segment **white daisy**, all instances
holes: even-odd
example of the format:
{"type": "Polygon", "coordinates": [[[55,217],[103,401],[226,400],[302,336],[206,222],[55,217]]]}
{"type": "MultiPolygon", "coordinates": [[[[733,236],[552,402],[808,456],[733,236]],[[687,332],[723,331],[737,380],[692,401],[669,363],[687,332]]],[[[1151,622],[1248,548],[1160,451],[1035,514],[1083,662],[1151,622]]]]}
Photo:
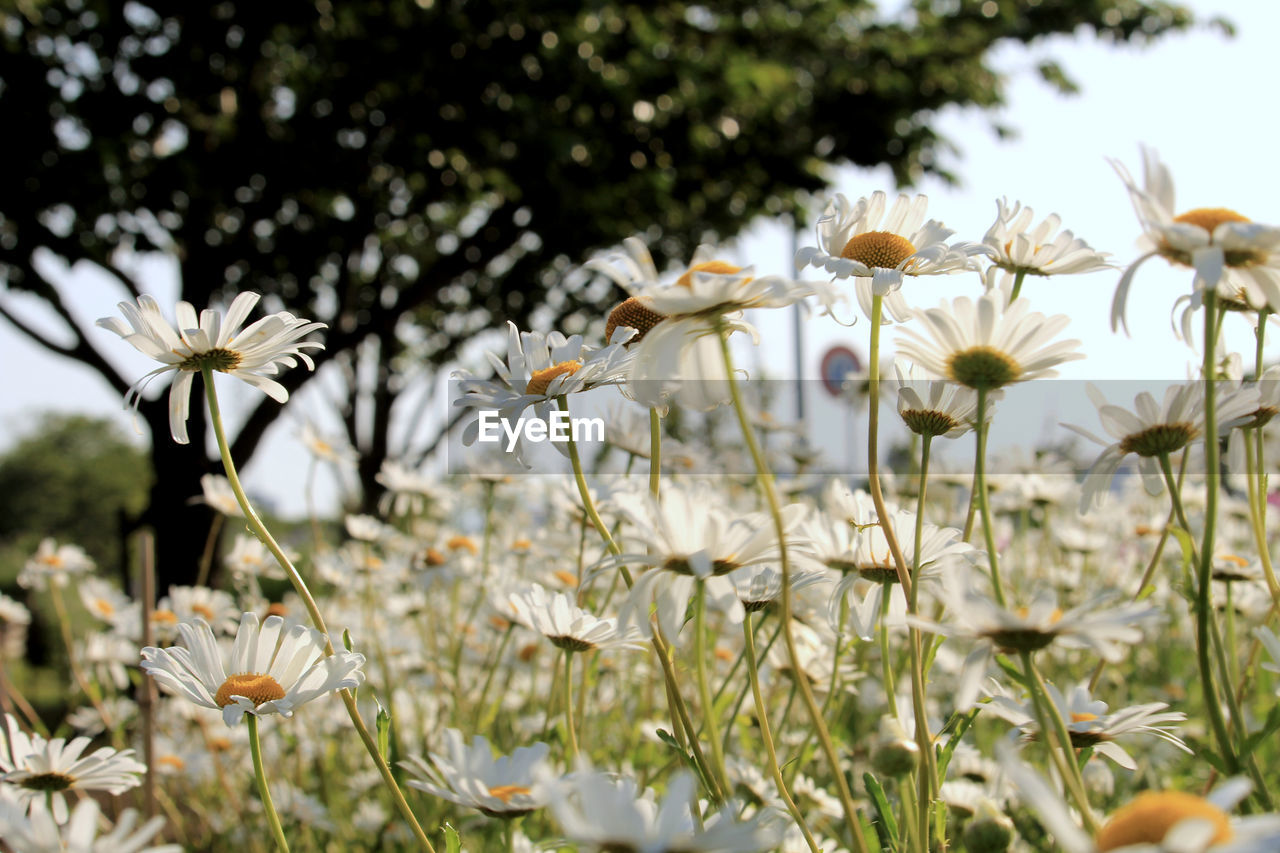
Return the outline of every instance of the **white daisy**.
{"type": "Polygon", "coordinates": [[[116,795],[141,784],[146,767],[134,759],[132,749],[119,751],[104,746],[86,755],[92,739],[80,736],[69,741],[63,738],[48,740],[37,733],[28,734],[22,731],[16,718],[6,713],[4,731],[0,731],[0,786],[6,794],[33,811],[48,805],[56,822],[65,824],[68,814],[65,791],[103,791],[116,795]]]}
{"type": "MultiPolygon", "coordinates": [[[[519,332],[514,323],[508,323],[508,348],[505,362],[494,353],[486,353],[494,371],[495,379],[478,379],[465,369],[454,372],[459,394],[452,405],[487,412],[496,412],[501,421],[514,422],[532,405],[537,419],[547,420],[558,397],[620,382],[631,357],[620,342],[597,350],[584,345],[581,334],[567,338],[560,333],[519,332]]],[[[479,437],[481,423],[478,419],[468,424],[463,433],[463,444],[470,447],[479,437]]],[[[514,457],[523,464],[523,443],[518,441],[514,448],[514,457]]],[[[553,446],[565,452],[562,442],[553,442],[553,446]]]]}
{"type": "Polygon", "coordinates": [[[243,511],[227,477],[216,474],[204,474],[200,479],[202,494],[189,500],[190,503],[204,503],[222,515],[230,517],[243,517],[243,511]]]}
{"type": "Polygon", "coordinates": [[[602,619],[575,605],[573,596],[563,593],[549,593],[541,584],[533,583],[521,591],[508,594],[507,599],[516,620],[547,637],[556,647],[576,652],[605,648],[620,648],[644,650],[646,645],[644,636],[634,628],[620,632],[616,619],[602,619]]]}
{"type": "Polygon", "coordinates": [[[141,391],[153,377],[168,373],[176,374],[170,390],[169,403],[171,435],[177,443],[188,443],[186,424],[190,406],[190,393],[195,375],[205,366],[241,379],[281,403],[288,401],[288,391],[272,378],[284,368],[297,366],[295,356],[313,370],[314,364],[303,350],[323,348],[323,343],[300,340],[326,324],[300,319],[285,311],[265,316],[244,329],[239,328],[261,297],[255,293],[241,293],[232,301],[225,319],[214,309],[203,310],[198,319],[193,305],[182,300],[176,307],[177,330],[165,319],[155,298],[145,294],[139,297],[136,305],[124,301],[118,305],[129,325],[116,317],[100,318],[96,324],[113,332],[163,366],[145,375],[126,395],[126,403],[136,409],[141,391]]]}
{"type": "Polygon", "coordinates": [[[1258,224],[1227,208],[1196,208],[1175,216],[1175,191],[1171,175],[1153,149],[1142,147],[1144,185],[1140,188],[1122,163],[1110,161],[1125,184],[1144,233],[1138,244],[1146,251],[1125,270],[1113,299],[1111,322],[1113,330],[1123,326],[1128,332],[1124,314],[1127,294],[1137,268],[1150,257],[1162,256],[1172,263],[1195,269],[1196,279],[1190,309],[1198,308],[1205,288],[1213,288],[1229,307],[1256,310],[1268,306],[1274,311],[1280,310],[1280,227],[1258,224]]]}
{"type": "MultiPolygon", "coordinates": [[[[1132,452],[1139,457],[1138,465],[1148,492],[1153,495],[1162,494],[1164,486],[1159,460],[1203,438],[1204,386],[1200,381],[1168,386],[1160,405],[1148,391],[1141,392],[1134,400],[1135,413],[1107,402],[1098,388],[1091,383],[1086,388],[1104,428],[1116,441],[1111,443],[1078,426],[1063,424],[1070,430],[1106,447],[1086,472],[1080,503],[1081,513],[1101,506],[1122,461],[1132,452]]],[[[1233,389],[1225,385],[1218,388],[1217,415],[1220,428],[1226,429],[1252,418],[1258,409],[1258,392],[1250,388],[1233,389]]]]}
{"type": "Polygon", "coordinates": [[[79,802],[63,822],[56,821],[53,815],[43,808],[33,808],[29,814],[7,802],[0,800],[0,836],[14,853],[54,853],[58,851],[72,851],[76,853],[180,853],[182,847],[178,844],[151,844],[164,828],[165,820],[159,815],[139,825],[140,815],[135,809],[127,809],[121,813],[114,827],[104,833],[100,830],[101,808],[95,800],[87,798],[79,802]]]}
{"type": "MultiPolygon", "coordinates": [[[[894,366],[895,379],[889,385],[897,391],[897,411],[907,427],[917,434],[950,438],[959,437],[972,429],[977,416],[977,395],[972,389],[952,382],[930,379],[924,369],[895,359],[894,366]]],[[[989,407],[987,413],[988,421],[993,416],[989,407]]]]}
{"type": "Polygon", "coordinates": [[[31,614],[26,606],[0,592],[0,656],[4,659],[17,659],[23,657],[26,649],[27,630],[31,622],[31,614]]]}
{"type": "MultiPolygon", "coordinates": [[[[1187,753],[1193,752],[1174,733],[1171,724],[1186,721],[1186,713],[1166,711],[1169,705],[1159,702],[1130,706],[1110,713],[1106,703],[1091,696],[1088,686],[1084,684],[1074,685],[1065,697],[1054,685],[1048,684],[1048,694],[1066,725],[1071,745],[1076,749],[1090,748],[1128,770],[1137,770],[1137,763],[1115,740],[1129,735],[1147,734],[1169,743],[1187,753]]],[[[991,702],[978,706],[984,711],[1005,720],[1020,729],[1027,739],[1038,737],[1039,729],[1033,701],[1028,697],[1021,702],[997,687],[992,691],[991,702]]]]}
{"type": "Polygon", "coordinates": [[[825,270],[840,279],[853,277],[858,300],[865,314],[870,315],[872,295],[886,297],[885,306],[893,320],[902,321],[911,316],[905,302],[897,294],[905,276],[945,274],[977,269],[971,256],[987,251],[979,244],[964,242],[949,245],[944,241],[954,233],[935,220],[924,221],[928,203],[927,197],[899,195],[892,208],[885,214],[886,194],[878,191],[852,205],[844,195],[838,194],[817,222],[818,246],[799,249],[795,261],[797,269],[811,265],[825,270]]]}
{"type": "Polygon", "coordinates": [[[1112,267],[1107,261],[1108,255],[1091,249],[1086,242],[1077,238],[1068,230],[1057,233],[1062,221],[1057,214],[1051,214],[1032,229],[1033,210],[1016,201],[1011,208],[1006,199],[997,200],[997,218],[984,236],[983,241],[995,267],[1009,272],[1041,276],[1087,273],[1112,267]]]}
{"type": "Polygon", "coordinates": [[[1056,376],[1055,365],[1085,356],[1074,351],[1081,343],[1077,340],[1051,341],[1070,321],[1066,315],[1045,316],[1031,311],[1028,300],[1020,298],[1007,305],[1000,291],[987,291],[975,302],[961,296],[948,305],[944,302],[939,307],[916,312],[915,317],[926,331],[906,327],[897,342],[897,351],[936,377],[950,380],[974,389],[995,389],[1011,383],[1056,376]]]}
{"type": "Polygon", "coordinates": [[[256,614],[244,612],[229,657],[220,649],[208,624],[202,618],[177,625],[185,647],[159,648],[149,647],[142,649],[142,669],[171,692],[205,708],[221,710],[224,722],[233,727],[246,712],[259,716],[276,713],[288,717],[300,705],[333,691],[360,686],[364,676],[359,668],[366,660],[362,654],[340,651],[325,657],[326,637],[318,631],[298,623],[288,627],[282,618],[272,615],[260,624],[256,614]]]}
{"type": "Polygon", "coordinates": [[[24,566],[17,579],[20,586],[31,589],[44,590],[50,582],[59,587],[65,586],[71,576],[83,575],[93,571],[96,565],[92,558],[79,546],[68,544],[59,546],[53,538],[45,538],[40,543],[35,554],[25,562],[24,566]]]}
{"type": "Polygon", "coordinates": [[[427,760],[420,756],[411,756],[399,764],[416,777],[408,780],[407,785],[457,804],[476,809],[489,816],[512,818],[521,816],[546,805],[551,793],[547,777],[554,775],[546,761],[550,746],[542,741],[530,747],[519,747],[509,756],[495,756],[487,739],[481,735],[475,735],[470,745],[465,744],[461,731],[450,728],[444,731],[445,750],[441,753],[430,752],[427,760]]]}
{"type": "Polygon", "coordinates": [[[550,804],[553,813],[567,838],[585,850],[598,852],[624,850],[633,853],[665,853],[669,851],[741,853],[771,849],[781,840],[778,827],[764,824],[765,811],[743,822],[737,819],[735,804],[731,802],[702,824],[696,823],[689,808],[695,789],[693,777],[685,772],[672,777],[660,805],[652,789],[641,790],[634,779],[582,769],[563,780],[550,804]]]}

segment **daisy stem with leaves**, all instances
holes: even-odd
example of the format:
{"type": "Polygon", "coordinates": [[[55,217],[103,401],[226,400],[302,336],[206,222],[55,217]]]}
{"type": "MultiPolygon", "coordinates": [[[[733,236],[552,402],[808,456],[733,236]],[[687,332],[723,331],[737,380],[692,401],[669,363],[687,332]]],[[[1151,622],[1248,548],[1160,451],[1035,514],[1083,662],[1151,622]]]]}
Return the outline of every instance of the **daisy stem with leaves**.
{"type": "Polygon", "coordinates": [[[281,823],[270,794],[263,763],[258,728],[258,720],[255,714],[250,713],[245,715],[248,729],[248,738],[257,787],[272,835],[278,850],[288,853],[289,847],[281,823]]]}
{"type": "MultiPolygon", "coordinates": [[[[737,380],[724,321],[717,317],[715,321],[715,332],[719,340],[733,406],[746,445],[755,467],[757,483],[764,495],[778,541],[781,582],[780,600],[784,642],[795,677],[794,682],[798,689],[831,770],[846,819],[848,832],[855,849],[860,853],[869,853],[863,827],[842,769],[838,754],[800,662],[791,622],[792,609],[790,563],[786,541],[786,531],[772,473],[765,460],[747,414],[737,380]]],[[[874,324],[878,318],[878,312],[874,312],[872,335],[876,335],[874,324]]],[[[873,376],[872,389],[876,385],[873,376]]]]}
{"type": "MultiPolygon", "coordinates": [[[[334,651],[325,622],[314,599],[301,575],[260,518],[248,498],[239,479],[226,437],[213,378],[213,366],[206,361],[200,366],[211,422],[226,476],[251,531],[264,543],[288,576],[294,589],[303,602],[315,626],[325,637],[325,654],[332,655],[334,651]]],[[[364,723],[351,690],[343,688],[339,693],[360,739],[376,765],[385,786],[391,795],[398,811],[408,824],[421,847],[434,853],[434,848],[412,811],[379,748],[376,740],[364,723]]]]}
{"type": "MultiPolygon", "coordinates": [[[[658,628],[651,641],[661,665],[673,714],[672,725],[678,730],[683,727],[694,763],[712,798],[718,802],[724,802],[729,792],[721,788],[720,777],[713,775],[699,742],[686,705],[679,691],[670,650],[658,628]]],[[[584,509],[610,553],[616,557],[622,557],[622,552],[597,510],[589,490],[577,445],[570,431],[567,443],[574,477],[584,509]]],[[[632,588],[634,581],[628,568],[624,564],[619,570],[628,589],[632,588]]],[[[570,409],[564,395],[556,398],[559,410],[568,414],[570,409]]]]}

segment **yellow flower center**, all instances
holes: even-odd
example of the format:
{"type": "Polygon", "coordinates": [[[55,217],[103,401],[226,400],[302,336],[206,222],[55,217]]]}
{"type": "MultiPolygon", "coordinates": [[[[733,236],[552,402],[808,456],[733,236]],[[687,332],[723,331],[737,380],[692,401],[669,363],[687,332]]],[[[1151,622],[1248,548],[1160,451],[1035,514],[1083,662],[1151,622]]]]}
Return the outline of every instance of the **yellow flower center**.
{"type": "Polygon", "coordinates": [[[907,239],[895,233],[880,231],[869,231],[855,236],[846,243],[841,252],[841,257],[859,262],[868,267],[890,269],[897,269],[916,252],[916,247],[907,239]]]}
{"type": "Polygon", "coordinates": [[[511,546],[512,550],[519,551],[527,551],[531,549],[533,542],[526,538],[519,538],[512,542],[511,546]]]}
{"type": "Polygon", "coordinates": [[[42,564],[51,568],[61,568],[65,562],[56,554],[48,554],[37,557],[37,562],[42,564]]]}
{"type": "Polygon", "coordinates": [[[478,546],[470,537],[463,535],[455,535],[449,539],[446,543],[447,548],[454,551],[464,549],[468,551],[472,554],[478,554],[479,550],[478,546]]]}
{"type": "Polygon", "coordinates": [[[207,621],[213,622],[215,616],[214,611],[208,605],[202,604],[193,604],[190,609],[196,614],[201,616],[207,621]]]}
{"type": "Polygon", "coordinates": [[[177,624],[179,620],[176,614],[170,610],[162,609],[153,611],[152,616],[152,622],[161,624],[172,625],[177,624]]]}
{"type": "Polygon", "coordinates": [[[1195,208],[1173,218],[1175,222],[1197,226],[1212,235],[1219,225],[1233,222],[1244,223],[1251,222],[1248,218],[1232,210],[1225,208],[1195,208]]]}
{"type": "Polygon", "coordinates": [[[248,673],[232,675],[220,686],[214,697],[214,702],[220,707],[225,707],[233,703],[232,696],[242,696],[250,700],[256,707],[268,701],[283,699],[286,692],[275,679],[268,675],[248,673]]]}
{"type": "Polygon", "coordinates": [[[607,318],[605,329],[605,343],[609,342],[618,327],[628,327],[636,329],[638,334],[628,342],[627,347],[641,340],[652,328],[665,319],[664,315],[649,308],[635,297],[630,297],[612,309],[607,318]]]}
{"type": "Polygon", "coordinates": [[[489,794],[507,804],[516,796],[521,795],[531,795],[531,789],[525,786],[511,785],[502,785],[489,788],[489,794]]]}
{"type": "Polygon", "coordinates": [[[578,584],[578,579],[576,574],[560,568],[553,573],[556,578],[564,584],[575,588],[578,584]]]}
{"type": "Polygon", "coordinates": [[[103,616],[109,617],[114,614],[115,609],[111,603],[105,599],[98,598],[94,602],[94,604],[99,613],[103,616]]]}
{"type": "Polygon", "coordinates": [[[1208,820],[1215,830],[1210,846],[1231,840],[1234,834],[1230,826],[1228,816],[1218,808],[1202,798],[1182,792],[1143,792],[1127,805],[1117,810],[1099,832],[1096,839],[1098,851],[1107,851],[1135,844],[1159,844],[1173,826],[1185,819],[1196,818],[1208,820]]]}
{"type": "Polygon", "coordinates": [[[1017,380],[1023,373],[1021,366],[1007,354],[990,346],[980,345],[952,354],[947,363],[948,376],[953,380],[975,390],[998,388],[1017,380]]]}
{"type": "Polygon", "coordinates": [[[1097,719],[1097,715],[1086,712],[1072,712],[1070,715],[1072,722],[1076,723],[1092,721],[1097,719]]]}
{"type": "Polygon", "coordinates": [[[1125,437],[1120,443],[1121,453],[1134,453],[1143,457],[1154,457],[1172,453],[1183,448],[1199,434],[1198,428],[1190,423],[1177,423],[1173,424],[1159,424],[1137,433],[1125,437]]]}
{"type": "Polygon", "coordinates": [[[207,746],[210,752],[215,753],[225,752],[231,749],[232,745],[230,739],[223,737],[214,737],[208,739],[207,746]]]}
{"type": "Polygon", "coordinates": [[[700,272],[704,272],[722,275],[734,275],[740,272],[742,268],[719,260],[714,260],[694,265],[677,279],[676,285],[692,289],[693,275],[700,272]]]}
{"type": "Polygon", "coordinates": [[[177,365],[179,369],[185,371],[200,372],[206,365],[215,371],[228,372],[238,367],[242,360],[241,354],[232,350],[220,349],[212,349],[207,352],[192,354],[177,365]]]}
{"type": "Polygon", "coordinates": [[[565,361],[544,369],[534,371],[526,387],[525,393],[532,395],[541,395],[546,393],[551,382],[558,377],[576,373],[583,365],[578,361],[565,361]]]}
{"type": "Polygon", "coordinates": [[[287,616],[287,610],[283,603],[277,602],[272,602],[267,609],[267,616],[278,616],[283,617],[287,616]]]}
{"type": "Polygon", "coordinates": [[[39,774],[33,774],[17,781],[17,785],[26,789],[41,792],[55,792],[67,790],[75,783],[74,777],[56,772],[48,772],[39,774]]]}
{"type": "Polygon", "coordinates": [[[178,755],[163,755],[156,758],[156,763],[179,771],[185,770],[186,766],[184,761],[178,755]]]}

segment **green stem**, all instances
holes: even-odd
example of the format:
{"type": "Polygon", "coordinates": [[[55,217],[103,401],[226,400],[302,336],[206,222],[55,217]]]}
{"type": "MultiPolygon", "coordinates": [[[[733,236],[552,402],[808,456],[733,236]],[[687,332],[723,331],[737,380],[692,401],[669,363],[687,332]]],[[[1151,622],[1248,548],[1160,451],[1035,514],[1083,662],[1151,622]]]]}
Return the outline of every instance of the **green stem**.
{"type": "Polygon", "coordinates": [[[904,594],[910,597],[913,580],[909,576],[908,570],[893,528],[884,502],[878,469],[879,373],[879,343],[883,304],[883,296],[873,296],[868,367],[868,390],[869,408],[868,435],[868,466],[869,488],[878,519],[895,565],[904,594]]]}
{"type": "MultiPolygon", "coordinates": [[[[685,703],[680,693],[668,645],[659,630],[654,632],[651,643],[658,656],[668,688],[669,697],[677,712],[672,726],[683,726],[688,736],[688,744],[695,763],[713,799],[723,803],[729,792],[720,790],[718,777],[713,775],[703,753],[685,703]]],[[[610,553],[617,558],[623,553],[598,513],[588,487],[576,443],[570,430],[568,448],[576,485],[585,510],[610,553]]],[[[619,570],[628,589],[632,588],[634,581],[628,568],[624,564],[619,570]]],[[[569,410],[567,400],[562,396],[557,398],[558,408],[567,414],[569,410]]]]}
{"type": "Polygon", "coordinates": [[[656,499],[659,493],[660,481],[661,441],[661,416],[656,408],[650,408],[649,413],[650,437],[650,453],[649,486],[651,495],[656,499]]]}
{"type": "Polygon", "coordinates": [[[1209,287],[1204,294],[1205,307],[1203,369],[1206,478],[1206,500],[1203,531],[1198,563],[1195,610],[1196,624],[1197,654],[1205,706],[1222,758],[1230,773],[1238,772],[1239,766],[1231,744],[1212,672],[1210,622],[1213,617],[1211,594],[1211,574],[1216,528],[1219,482],[1219,454],[1216,403],[1216,369],[1215,358],[1217,324],[1219,312],[1214,291],[1209,287]]]}
{"type": "MultiPolygon", "coordinates": [[[[715,331],[719,339],[733,405],[745,443],[754,463],[756,478],[768,506],[779,548],[779,560],[781,579],[781,615],[784,641],[795,676],[794,680],[830,767],[846,819],[850,838],[858,853],[869,853],[863,827],[837,752],[801,664],[791,624],[792,611],[790,563],[786,539],[786,530],[772,474],[765,460],[746,412],[737,380],[727,334],[722,321],[717,317],[715,331]]],[[[891,543],[895,544],[890,530],[886,528],[891,543]]],[[[876,411],[873,400],[872,417],[876,411]]],[[[877,333],[873,325],[873,337],[877,333]]]]}
{"type": "MultiPolygon", "coordinates": [[[[316,629],[324,635],[326,655],[334,655],[334,649],[326,626],[315,600],[300,573],[264,524],[251,504],[241,484],[226,438],[210,365],[201,368],[210,416],[225,473],[250,529],[267,547],[289,578],[295,591],[303,602],[316,629]]],[[[382,756],[375,738],[369,731],[358,710],[354,695],[350,689],[344,689],[339,692],[355,730],[373,761],[400,814],[406,821],[421,847],[434,853],[434,848],[409,806],[386,761],[382,756]]]]}
{"type": "Polygon", "coordinates": [[[977,422],[975,428],[978,449],[975,460],[975,486],[978,504],[978,510],[981,514],[984,540],[987,551],[992,585],[997,603],[1002,609],[1007,605],[998,567],[998,558],[994,533],[994,521],[991,516],[985,471],[985,463],[988,429],[986,414],[988,391],[985,387],[978,387],[977,422]]]}
{"type": "Polygon", "coordinates": [[[1009,300],[1010,304],[1011,303],[1018,298],[1026,275],[1026,270],[1020,269],[1015,275],[1015,279],[1009,300]]]}
{"type": "MultiPolygon", "coordinates": [[[[924,758],[924,765],[918,776],[918,812],[919,832],[925,850],[930,849],[929,832],[929,818],[934,798],[939,791],[940,781],[938,777],[937,759],[928,725],[926,687],[927,683],[922,658],[923,635],[919,628],[913,626],[909,630],[913,711],[915,722],[916,741],[924,758]]],[[[918,494],[915,524],[911,576],[913,581],[908,599],[908,612],[913,616],[918,616],[921,561],[922,557],[924,514],[925,510],[932,435],[924,434],[922,439],[918,494]]]]}
{"type": "Polygon", "coordinates": [[[262,757],[256,715],[249,713],[245,715],[248,727],[249,743],[258,790],[277,849],[284,853],[288,853],[289,847],[279,817],[272,800],[266,778],[262,757]]]}
{"type": "Polygon", "coordinates": [[[1049,753],[1074,800],[1090,835],[1097,835],[1099,825],[1088,801],[1086,791],[1068,731],[1056,705],[1048,694],[1044,681],[1035,667],[1029,651],[1020,652],[1027,685],[1033,701],[1041,736],[1049,753]]]}
{"type": "Polygon", "coordinates": [[[752,613],[747,611],[743,625],[748,677],[762,740],[764,744],[768,761],[767,769],[775,784],[781,797],[800,830],[811,851],[818,853],[818,848],[816,842],[807,826],[803,813],[799,810],[789,792],[778,762],[770,724],[759,683],[757,658],[755,650],[752,613]]]}
{"type": "Polygon", "coordinates": [[[722,790],[726,792],[732,791],[732,787],[728,780],[714,701],[711,694],[706,664],[708,651],[706,647],[705,600],[705,587],[701,580],[697,580],[693,604],[694,610],[694,648],[696,680],[702,709],[704,729],[711,748],[713,767],[722,790]]]}
{"type": "Polygon", "coordinates": [[[570,649],[565,649],[565,666],[563,696],[565,720],[569,750],[570,766],[576,766],[579,752],[573,714],[572,658],[574,652],[570,649]]]}

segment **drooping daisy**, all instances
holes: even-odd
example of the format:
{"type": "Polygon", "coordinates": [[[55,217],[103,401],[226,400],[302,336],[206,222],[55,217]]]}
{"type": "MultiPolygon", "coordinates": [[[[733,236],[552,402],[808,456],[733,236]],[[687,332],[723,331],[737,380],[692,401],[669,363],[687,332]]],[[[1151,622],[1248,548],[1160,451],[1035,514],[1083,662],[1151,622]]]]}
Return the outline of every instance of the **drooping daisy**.
{"type": "Polygon", "coordinates": [[[549,593],[541,584],[533,583],[525,589],[508,594],[509,605],[517,620],[546,637],[558,648],[576,652],[605,648],[621,648],[642,650],[646,648],[645,637],[636,629],[620,630],[616,619],[602,619],[575,605],[572,595],[562,593],[549,593]]]}
{"type": "MultiPolygon", "coordinates": [[[[1149,392],[1141,392],[1134,400],[1134,412],[1108,402],[1095,385],[1088,384],[1086,391],[1098,410],[1099,418],[1107,432],[1118,441],[1111,443],[1078,426],[1066,425],[1068,429],[1106,447],[1086,472],[1080,504],[1081,513],[1100,506],[1123,459],[1131,453],[1139,457],[1139,468],[1148,492],[1153,495],[1162,494],[1164,487],[1159,460],[1203,438],[1204,402],[1204,385],[1199,382],[1170,385],[1166,390],[1162,403],[1158,404],[1149,392]]],[[[1252,418],[1258,407],[1257,391],[1249,388],[1232,389],[1224,385],[1217,388],[1217,410],[1218,424],[1224,429],[1252,418]]]]}
{"type": "Polygon", "coordinates": [[[145,294],[139,297],[136,304],[118,303],[128,325],[117,317],[100,318],[96,324],[113,332],[147,356],[162,363],[131,387],[125,401],[136,410],[142,389],[155,377],[167,373],[176,373],[170,389],[169,402],[171,436],[179,444],[189,443],[186,426],[194,377],[205,367],[231,375],[257,388],[280,403],[288,402],[288,391],[272,378],[284,367],[295,367],[299,358],[312,370],[314,363],[304,350],[323,348],[323,343],[301,339],[327,324],[300,319],[287,312],[272,313],[243,329],[239,328],[261,297],[257,293],[239,293],[228,309],[225,322],[219,310],[205,309],[198,317],[192,304],[181,300],[176,307],[177,330],[165,319],[155,298],[145,294]]]}
{"type": "Polygon", "coordinates": [[[300,624],[288,626],[280,616],[270,616],[260,624],[255,613],[243,613],[230,656],[225,658],[208,624],[202,618],[176,626],[185,647],[162,649],[151,647],[142,649],[142,669],[171,692],[207,709],[221,710],[224,722],[233,727],[246,712],[259,716],[276,713],[289,717],[298,706],[331,692],[359,686],[364,677],[359,668],[366,660],[362,654],[340,651],[326,657],[326,638],[319,631],[300,624]]]}
{"type": "Polygon", "coordinates": [[[450,728],[443,731],[444,751],[430,753],[429,761],[420,756],[411,756],[399,764],[415,777],[408,780],[407,785],[457,804],[476,809],[492,817],[512,818],[521,816],[544,806],[551,795],[549,778],[553,773],[547,763],[550,745],[540,742],[528,747],[519,747],[509,756],[495,756],[487,739],[477,733],[468,746],[459,730],[450,728]]]}
{"type": "Polygon", "coordinates": [[[25,654],[28,627],[31,622],[31,614],[26,606],[0,592],[0,657],[6,660],[22,658],[25,654]]]}
{"type": "Polygon", "coordinates": [[[703,824],[696,823],[689,808],[695,789],[694,779],[686,772],[671,778],[660,805],[652,789],[641,790],[634,779],[584,769],[570,775],[558,788],[550,806],[566,837],[586,851],[629,851],[633,853],[666,853],[670,851],[740,853],[772,849],[780,839],[778,827],[764,823],[765,811],[743,822],[737,819],[734,804],[730,802],[703,824]]]}
{"type": "Polygon", "coordinates": [[[928,203],[927,196],[918,195],[913,199],[901,193],[886,216],[886,194],[878,191],[852,205],[844,195],[838,194],[817,222],[818,246],[799,249],[795,260],[797,268],[812,265],[833,274],[839,279],[854,278],[856,295],[864,313],[869,317],[872,295],[884,297],[889,316],[900,323],[911,315],[901,296],[894,296],[907,276],[946,274],[977,269],[972,256],[986,251],[982,245],[966,242],[949,244],[945,242],[954,232],[934,220],[924,221],[928,203]]]}
{"type": "Polygon", "coordinates": [[[116,795],[141,784],[146,767],[134,759],[132,749],[119,751],[104,746],[86,755],[91,739],[79,736],[69,741],[63,738],[48,740],[37,733],[26,734],[12,715],[5,714],[5,730],[0,731],[0,786],[7,795],[32,810],[41,808],[47,803],[55,822],[66,823],[68,810],[64,791],[104,791],[116,795]]]}
{"type": "Polygon", "coordinates": [[[351,465],[358,461],[359,453],[343,438],[327,435],[321,432],[308,420],[303,425],[299,437],[304,446],[315,459],[338,465],[351,465]]]}
{"type": "Polygon", "coordinates": [[[944,302],[939,307],[916,312],[915,317],[924,328],[923,332],[911,327],[905,328],[897,343],[897,351],[936,377],[950,380],[973,389],[993,390],[1012,383],[1056,375],[1055,365],[1085,357],[1074,350],[1081,344],[1079,340],[1052,340],[1070,322],[1066,314],[1046,317],[1038,312],[1031,312],[1028,300],[1019,298],[1006,306],[1000,291],[987,291],[976,302],[961,296],[948,305],[944,302]]]}
{"type": "Polygon", "coordinates": [[[14,853],[53,853],[57,851],[73,851],[77,853],[182,853],[180,844],[151,844],[164,828],[165,818],[157,816],[139,825],[140,815],[135,809],[127,809],[121,813],[114,827],[100,835],[101,808],[95,800],[87,798],[80,801],[62,822],[56,821],[54,815],[42,807],[33,808],[28,814],[13,804],[0,799],[0,836],[14,853]]]}
{"type": "Polygon", "coordinates": [[[1016,201],[1011,208],[1005,198],[997,201],[997,218],[982,239],[994,266],[1015,274],[1043,276],[1086,273],[1109,268],[1108,255],[1091,249],[1086,242],[1075,237],[1070,230],[1059,232],[1061,221],[1057,214],[1051,214],[1032,229],[1033,210],[1016,201]]]}
{"type": "MultiPolygon", "coordinates": [[[[582,335],[566,337],[560,333],[519,332],[514,323],[508,323],[508,347],[505,361],[492,353],[486,354],[494,370],[495,378],[481,380],[464,370],[454,372],[459,394],[452,405],[487,412],[496,412],[502,421],[513,423],[531,406],[537,419],[547,420],[558,397],[620,382],[631,356],[619,342],[597,350],[584,345],[582,335]]],[[[481,423],[478,418],[464,429],[463,444],[470,447],[480,436],[481,423]]],[[[515,458],[523,464],[522,444],[517,440],[514,449],[515,458]]],[[[552,442],[559,450],[564,442],[552,442]]]]}
{"type": "Polygon", "coordinates": [[[1252,311],[1268,306],[1274,311],[1280,308],[1280,227],[1255,223],[1233,210],[1220,207],[1194,209],[1175,215],[1175,192],[1172,177],[1153,149],[1142,147],[1143,187],[1139,187],[1124,165],[1114,160],[1110,161],[1125,184],[1144,233],[1138,244],[1146,251],[1125,270],[1113,299],[1111,322],[1113,330],[1123,326],[1128,331],[1124,313],[1127,294],[1137,268],[1150,257],[1160,256],[1174,264],[1194,269],[1196,275],[1191,310],[1199,307],[1204,289],[1212,288],[1228,307],[1252,311]]]}
{"type": "MultiPolygon", "coordinates": [[[[1077,749],[1089,748],[1128,770],[1137,770],[1137,763],[1115,740],[1126,736],[1146,734],[1164,741],[1188,753],[1192,752],[1174,733],[1171,724],[1186,721],[1186,713],[1165,710],[1170,706],[1161,702],[1136,705],[1109,712],[1107,704],[1092,697],[1086,684],[1074,685],[1065,697],[1053,684],[1048,684],[1048,694],[1065,723],[1072,746],[1077,749]]],[[[1019,701],[1001,689],[993,691],[990,702],[980,706],[983,711],[1005,720],[1020,729],[1027,739],[1038,737],[1038,726],[1034,705],[1030,698],[1019,701]]]]}
{"type": "Polygon", "coordinates": [[[19,585],[29,589],[44,590],[49,582],[61,587],[66,585],[70,577],[86,574],[94,570],[96,564],[90,556],[79,546],[68,544],[59,546],[53,538],[45,538],[40,543],[35,554],[27,560],[17,579],[19,585]]]}

